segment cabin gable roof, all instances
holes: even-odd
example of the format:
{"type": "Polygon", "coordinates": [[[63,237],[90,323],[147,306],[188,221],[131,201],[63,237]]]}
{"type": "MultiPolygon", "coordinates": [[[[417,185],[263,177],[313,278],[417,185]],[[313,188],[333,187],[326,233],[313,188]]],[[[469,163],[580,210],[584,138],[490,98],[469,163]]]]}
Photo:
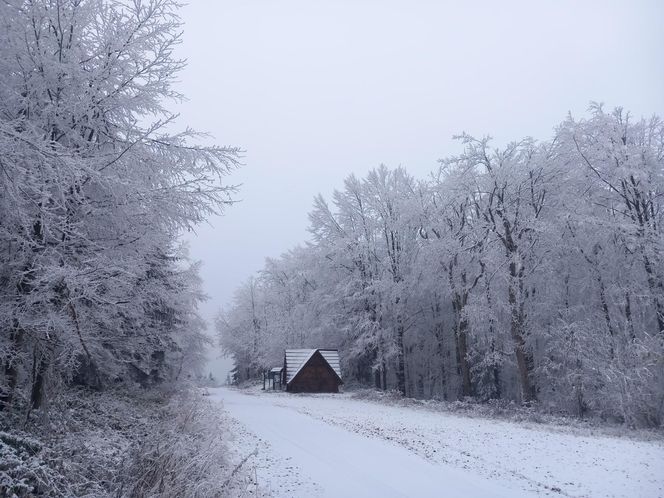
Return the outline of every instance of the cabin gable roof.
{"type": "Polygon", "coordinates": [[[285,351],[286,385],[290,384],[305,367],[317,353],[321,356],[324,361],[337,378],[340,383],[342,383],[338,351],[330,349],[294,349],[285,351]]]}

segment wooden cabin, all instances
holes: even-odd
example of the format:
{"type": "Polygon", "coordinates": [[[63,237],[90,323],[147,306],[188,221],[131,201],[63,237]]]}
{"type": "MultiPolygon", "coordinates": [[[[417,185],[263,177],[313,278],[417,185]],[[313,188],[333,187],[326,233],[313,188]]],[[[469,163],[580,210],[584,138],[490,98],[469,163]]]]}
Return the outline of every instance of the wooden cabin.
{"type": "Polygon", "coordinates": [[[335,393],[339,392],[339,387],[342,383],[338,350],[334,349],[290,349],[285,351],[284,366],[284,378],[287,392],[335,393]]]}

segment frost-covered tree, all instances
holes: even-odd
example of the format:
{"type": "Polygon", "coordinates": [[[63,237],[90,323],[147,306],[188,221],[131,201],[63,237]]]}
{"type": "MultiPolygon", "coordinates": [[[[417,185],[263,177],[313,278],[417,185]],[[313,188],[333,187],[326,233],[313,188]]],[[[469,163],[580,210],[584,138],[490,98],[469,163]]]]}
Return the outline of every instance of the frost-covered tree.
{"type": "Polygon", "coordinates": [[[654,425],[662,422],[664,343],[661,320],[663,279],[661,258],[664,235],[661,228],[664,163],[663,145],[664,129],[659,117],[634,122],[621,108],[607,114],[600,105],[592,104],[590,118],[579,120],[568,118],[561,126],[556,138],[560,158],[572,173],[567,186],[566,208],[561,214],[560,231],[564,237],[567,253],[558,252],[563,278],[560,286],[564,321],[551,342],[554,348],[564,347],[572,353],[566,358],[554,353],[557,379],[571,386],[577,412],[596,411],[617,415],[631,423],[654,425]]]}
{"type": "Polygon", "coordinates": [[[152,369],[159,378],[170,357],[186,367],[199,353],[201,325],[194,308],[201,297],[195,272],[178,254],[175,238],[230,202],[231,188],[219,182],[237,163],[237,149],[196,146],[192,141],[197,135],[192,130],[172,133],[174,117],[167,109],[168,101],[181,98],[171,84],[184,63],[172,55],[181,35],[176,2],[172,0],[113,2],[102,0],[8,0],[0,3],[0,360],[3,366],[0,381],[3,405],[12,404],[19,393],[30,398],[32,407],[41,406],[49,386],[74,380],[99,388],[107,379],[128,378],[133,368],[150,377],[152,369]]]}
{"type": "Polygon", "coordinates": [[[494,241],[502,250],[491,252],[490,262],[496,271],[500,271],[506,284],[508,312],[510,317],[510,333],[513,343],[522,395],[525,400],[536,400],[536,388],[534,376],[534,354],[530,331],[527,325],[528,301],[537,290],[534,281],[535,271],[540,263],[538,246],[543,229],[541,225],[552,194],[554,172],[550,170],[544,150],[529,140],[511,144],[505,150],[490,150],[488,139],[478,140],[464,135],[465,150],[462,155],[444,161],[445,166],[464,176],[467,191],[472,197],[472,212],[490,238],[488,243],[494,241]]]}
{"type": "Polygon", "coordinates": [[[322,199],[318,197],[312,216],[312,234],[329,260],[344,274],[339,284],[347,288],[340,296],[354,301],[347,329],[355,329],[356,340],[364,344],[355,357],[363,364],[367,359],[374,363],[368,367],[384,372],[387,362],[394,361],[397,389],[406,394],[406,358],[405,335],[412,325],[408,301],[411,291],[410,271],[418,252],[418,232],[420,219],[409,204],[416,202],[414,179],[401,168],[390,170],[382,166],[370,172],[363,182],[351,177],[346,181],[344,190],[335,192],[334,201],[337,212],[333,213],[322,199]],[[353,282],[352,286],[347,286],[348,281],[353,282]]]}
{"type": "Polygon", "coordinates": [[[473,394],[468,343],[470,331],[467,307],[471,293],[483,277],[485,266],[483,255],[487,232],[479,217],[479,212],[473,198],[476,194],[464,187],[459,190],[451,176],[455,173],[446,171],[444,167],[429,189],[430,197],[426,213],[426,225],[420,232],[421,237],[427,241],[428,256],[431,260],[430,266],[439,277],[437,287],[442,295],[448,296],[452,306],[454,321],[454,339],[457,367],[462,380],[461,395],[465,397],[473,394]]]}

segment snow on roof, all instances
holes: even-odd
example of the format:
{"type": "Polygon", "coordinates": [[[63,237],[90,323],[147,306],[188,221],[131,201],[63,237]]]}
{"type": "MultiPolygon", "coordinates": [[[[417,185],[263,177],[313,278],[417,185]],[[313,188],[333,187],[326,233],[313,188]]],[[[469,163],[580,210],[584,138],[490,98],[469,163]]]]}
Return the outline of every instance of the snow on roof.
{"type": "Polygon", "coordinates": [[[316,349],[296,349],[292,350],[286,350],[286,382],[288,385],[297,374],[313,355],[316,351],[316,349]]]}
{"type": "Polygon", "coordinates": [[[282,371],[283,369],[283,367],[275,367],[271,369],[270,372],[274,373],[278,373],[282,371]]]}
{"type": "Polygon", "coordinates": [[[338,350],[334,349],[288,349],[285,351],[286,357],[286,384],[290,383],[292,379],[296,376],[303,367],[310,359],[316,351],[319,351],[323,357],[328,363],[339,377],[341,379],[341,374],[338,350]]]}
{"type": "Polygon", "coordinates": [[[318,349],[322,355],[330,365],[337,375],[341,378],[340,362],[338,350],[334,349],[318,349]]]}

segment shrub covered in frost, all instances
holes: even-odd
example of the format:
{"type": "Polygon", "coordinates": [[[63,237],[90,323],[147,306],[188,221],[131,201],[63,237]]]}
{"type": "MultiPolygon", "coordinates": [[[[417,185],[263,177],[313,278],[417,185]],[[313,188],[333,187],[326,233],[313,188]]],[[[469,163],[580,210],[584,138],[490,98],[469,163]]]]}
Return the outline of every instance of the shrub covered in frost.
{"type": "Polygon", "coordinates": [[[40,496],[62,496],[68,494],[68,487],[65,478],[55,469],[49,466],[42,458],[44,447],[42,443],[34,438],[24,433],[16,431],[8,432],[0,431],[0,496],[17,497],[40,496]]]}
{"type": "Polygon", "coordinates": [[[173,397],[159,412],[157,418],[153,421],[154,427],[140,442],[132,447],[128,464],[122,475],[121,490],[123,495],[147,497],[197,497],[218,496],[227,488],[232,487],[231,470],[225,458],[225,449],[222,437],[223,420],[220,414],[203,397],[187,392],[182,392],[173,397]]]}
{"type": "Polygon", "coordinates": [[[66,390],[53,400],[48,411],[33,412],[27,419],[23,418],[24,432],[14,429],[22,419],[16,413],[0,413],[0,449],[0,497],[113,497],[200,496],[239,495],[238,487],[245,482],[243,469],[235,469],[226,457],[224,440],[227,429],[221,414],[196,389],[182,388],[173,392],[158,389],[120,390],[95,393],[83,390],[66,390]]]}

